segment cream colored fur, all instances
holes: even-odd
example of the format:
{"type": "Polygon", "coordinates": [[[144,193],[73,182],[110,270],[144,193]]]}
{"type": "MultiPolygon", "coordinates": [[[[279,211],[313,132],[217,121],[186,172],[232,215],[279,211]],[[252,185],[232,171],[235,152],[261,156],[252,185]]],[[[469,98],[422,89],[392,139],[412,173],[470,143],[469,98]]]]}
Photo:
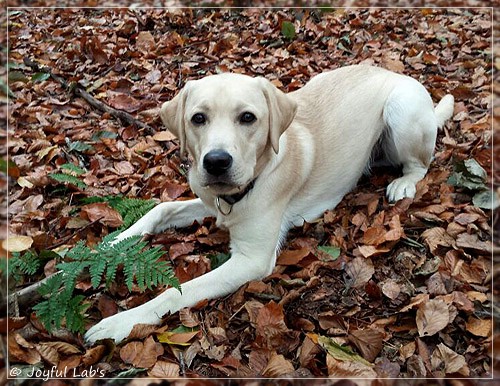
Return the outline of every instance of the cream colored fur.
{"type": "Polygon", "coordinates": [[[432,157],[438,127],[453,114],[453,97],[449,94],[434,108],[431,98],[423,86],[413,79],[378,68],[366,66],[350,66],[316,76],[300,90],[285,95],[265,79],[235,74],[222,74],[188,82],[176,97],[162,106],[161,117],[166,127],[179,137],[182,152],[187,151],[193,160],[188,182],[199,199],[159,204],[129,229],[119,235],[118,240],[135,235],[160,232],[168,228],[187,226],[208,216],[216,216],[218,225],[229,228],[232,258],[220,267],[182,285],[182,292],[169,288],[156,298],[138,307],[104,319],[89,330],[86,336],[87,343],[109,337],[119,341],[126,338],[135,323],[159,323],[164,315],[195,304],[201,300],[221,297],[236,290],[248,281],[263,278],[271,273],[275,265],[277,250],[290,228],[316,219],[329,209],[333,209],[356,184],[369,162],[374,147],[379,143],[389,162],[402,166],[403,174],[387,187],[387,197],[391,201],[414,196],[416,183],[425,176],[432,157]],[[233,162],[225,176],[215,178],[205,171],[203,160],[206,153],[219,148],[231,155],[233,162]],[[221,199],[221,210],[216,207],[216,197],[241,192],[254,179],[256,184],[243,199],[231,207],[221,199]],[[241,122],[241,115],[245,111],[255,115],[256,121],[250,124],[241,122]],[[192,116],[202,112],[207,119],[203,125],[193,124],[192,116]]]}

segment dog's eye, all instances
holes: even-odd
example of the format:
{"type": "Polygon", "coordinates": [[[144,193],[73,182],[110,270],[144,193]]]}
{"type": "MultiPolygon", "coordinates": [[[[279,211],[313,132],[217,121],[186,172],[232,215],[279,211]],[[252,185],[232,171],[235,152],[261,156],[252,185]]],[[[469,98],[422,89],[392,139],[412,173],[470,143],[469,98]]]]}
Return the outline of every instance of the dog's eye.
{"type": "Polygon", "coordinates": [[[200,125],[204,124],[206,122],[206,118],[204,114],[200,113],[197,113],[192,116],[191,120],[193,124],[200,125]]]}
{"type": "Polygon", "coordinates": [[[251,123],[255,121],[256,119],[255,115],[249,112],[245,112],[241,114],[240,118],[240,122],[243,123],[251,123]]]}

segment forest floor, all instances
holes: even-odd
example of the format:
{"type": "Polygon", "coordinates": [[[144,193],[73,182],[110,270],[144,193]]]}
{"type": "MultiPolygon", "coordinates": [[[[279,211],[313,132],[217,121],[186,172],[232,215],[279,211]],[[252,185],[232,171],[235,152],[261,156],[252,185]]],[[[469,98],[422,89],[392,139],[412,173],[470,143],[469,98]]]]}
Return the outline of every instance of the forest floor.
{"type": "MultiPolygon", "coordinates": [[[[414,77],[426,86],[435,102],[450,92],[456,101],[453,117],[439,133],[434,160],[415,197],[390,205],[385,198],[385,188],[399,171],[376,168],[340,204],[317,221],[291,231],[272,276],[244,285],[235,293],[165,317],[161,327],[142,330],[119,346],[108,342],[85,348],[81,335],[63,327],[49,334],[28,302],[8,311],[9,365],[26,378],[34,370],[66,369],[70,375],[105,377],[234,377],[439,378],[485,378],[493,376],[492,346],[500,343],[493,333],[493,308],[492,256],[498,260],[498,252],[492,243],[492,211],[484,192],[500,176],[492,167],[492,9],[436,9],[222,10],[68,9],[13,9],[8,16],[9,36],[9,231],[18,250],[46,257],[39,269],[10,281],[11,293],[54,274],[65,253],[80,240],[92,247],[121,224],[119,213],[108,204],[82,203],[85,197],[121,196],[166,201],[192,198],[176,139],[161,125],[157,108],[173,97],[187,80],[227,71],[266,77],[286,93],[301,88],[311,77],[326,70],[359,63],[376,65],[414,77]],[[126,122],[89,104],[74,88],[82,89],[106,106],[130,113],[134,120],[126,122]],[[79,167],[78,183],[60,182],[49,175],[64,172],[67,163],[79,167]],[[62,80],[73,86],[62,88],[62,80]]],[[[228,252],[228,234],[215,228],[213,218],[202,223],[148,238],[151,244],[161,246],[181,283],[213,269],[214,257],[228,252]]],[[[92,288],[89,278],[79,278],[74,288],[87,305],[86,329],[109,315],[145,302],[163,288],[141,292],[136,285],[130,291],[119,275],[110,289],[92,288]]]]}

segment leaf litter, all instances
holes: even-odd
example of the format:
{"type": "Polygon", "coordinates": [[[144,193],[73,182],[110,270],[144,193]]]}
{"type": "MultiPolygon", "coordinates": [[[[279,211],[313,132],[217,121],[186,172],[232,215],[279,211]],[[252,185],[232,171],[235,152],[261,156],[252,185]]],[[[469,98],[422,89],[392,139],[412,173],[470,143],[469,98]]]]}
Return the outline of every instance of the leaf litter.
{"type": "MultiPolygon", "coordinates": [[[[9,73],[10,114],[9,121],[10,230],[12,242],[2,248],[11,252],[34,248],[39,252],[76,244],[80,239],[92,246],[121,224],[122,218],[106,203],[78,204],[83,197],[117,195],[160,200],[192,199],[186,180],[186,166],[179,157],[177,140],[160,125],[158,105],[172,98],[185,81],[226,70],[266,77],[283,90],[293,92],[321,71],[355,63],[375,64],[413,76],[424,84],[436,101],[449,91],[457,98],[454,116],[438,136],[435,158],[427,176],[418,186],[416,198],[388,205],[383,190],[397,172],[378,168],[337,206],[316,222],[292,230],[271,277],[247,284],[228,297],[200,303],[191,309],[165,317],[161,327],[138,326],[127,341],[116,347],[108,342],[86,349],[80,337],[61,329],[49,335],[28,307],[9,317],[9,362],[15,366],[70,367],[80,374],[93,365],[107,376],[196,377],[433,377],[456,376],[486,377],[492,374],[491,260],[491,208],[495,207],[495,194],[488,191],[493,175],[491,153],[491,9],[360,9],[317,10],[215,9],[131,10],[133,9],[22,9],[9,15],[9,60],[14,70],[9,73]],[[36,60],[70,82],[76,82],[103,103],[129,113],[157,130],[153,134],[90,107],[82,98],[63,89],[56,80],[25,65],[25,57],[36,60]],[[82,171],[78,175],[63,168],[67,163],[82,171]],[[68,175],[64,181],[49,178],[56,172],[68,175]],[[71,176],[84,185],[71,183],[71,176]]],[[[227,250],[228,235],[216,230],[212,219],[150,238],[168,252],[181,283],[209,271],[227,250]]],[[[77,283],[78,291],[87,297],[89,326],[108,314],[146,301],[161,289],[140,293],[137,287],[129,291],[119,276],[107,294],[91,293],[83,278],[77,283]]],[[[42,280],[55,264],[54,257],[28,281],[42,280]]]]}

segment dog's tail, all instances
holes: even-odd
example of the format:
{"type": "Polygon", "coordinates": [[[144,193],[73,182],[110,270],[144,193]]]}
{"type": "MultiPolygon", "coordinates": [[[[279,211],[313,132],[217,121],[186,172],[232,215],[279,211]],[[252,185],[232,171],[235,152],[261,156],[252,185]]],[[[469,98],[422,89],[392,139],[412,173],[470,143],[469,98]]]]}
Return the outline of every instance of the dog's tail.
{"type": "Polygon", "coordinates": [[[446,120],[450,119],[452,117],[454,109],[454,97],[450,94],[446,94],[440,101],[435,108],[435,113],[437,121],[438,128],[442,128],[446,120]]]}

